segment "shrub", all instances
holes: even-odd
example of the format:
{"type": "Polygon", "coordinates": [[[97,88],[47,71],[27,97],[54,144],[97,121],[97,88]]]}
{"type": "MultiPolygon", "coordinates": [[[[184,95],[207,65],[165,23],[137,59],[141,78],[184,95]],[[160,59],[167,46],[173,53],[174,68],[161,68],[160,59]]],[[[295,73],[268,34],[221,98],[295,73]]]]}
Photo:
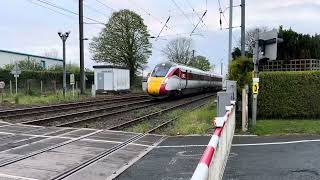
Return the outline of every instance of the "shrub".
{"type": "Polygon", "coordinates": [[[258,114],[259,118],[316,118],[320,117],[320,71],[302,71],[298,72],[260,72],[260,88],[258,98],[258,114]]]}
{"type": "Polygon", "coordinates": [[[237,81],[237,91],[238,91],[237,95],[238,99],[241,99],[241,92],[244,85],[248,84],[250,89],[252,81],[252,76],[253,66],[252,59],[248,58],[239,58],[235,60],[230,64],[229,71],[228,79],[232,80],[237,81]]]}

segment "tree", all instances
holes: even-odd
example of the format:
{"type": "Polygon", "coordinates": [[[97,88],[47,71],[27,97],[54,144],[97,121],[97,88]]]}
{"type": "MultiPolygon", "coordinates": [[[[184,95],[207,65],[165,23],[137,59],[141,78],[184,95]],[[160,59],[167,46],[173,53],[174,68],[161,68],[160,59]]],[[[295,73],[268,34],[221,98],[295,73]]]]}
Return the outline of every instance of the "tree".
{"type": "MultiPolygon", "coordinates": [[[[247,53],[252,55],[253,53],[253,52],[255,41],[257,30],[258,29],[260,33],[263,32],[265,32],[269,30],[269,28],[265,26],[261,26],[263,27],[258,27],[249,29],[246,31],[245,40],[245,47],[247,51],[247,53]]],[[[241,44],[241,39],[239,41],[240,43],[238,44],[241,44]]]]}
{"type": "MultiPolygon", "coordinates": [[[[80,73],[80,68],[78,64],[70,63],[68,64],[66,64],[66,71],[72,73],[80,73]]],[[[63,72],[63,66],[61,65],[52,65],[54,66],[50,66],[48,70],[50,71],[59,72],[63,72]]]]}
{"type": "Polygon", "coordinates": [[[132,11],[126,9],[114,12],[105,27],[99,35],[98,37],[94,37],[90,45],[90,50],[93,55],[93,59],[97,62],[104,62],[122,66],[127,67],[130,71],[130,82],[132,86],[135,79],[137,69],[140,68],[147,63],[147,59],[151,56],[151,44],[149,41],[150,36],[141,16],[132,11]]]}
{"type": "Polygon", "coordinates": [[[318,34],[312,35],[299,33],[294,31],[290,28],[289,29],[285,29],[281,26],[280,25],[278,37],[283,39],[282,43],[278,44],[277,57],[278,59],[282,60],[303,59],[319,59],[320,57],[320,37],[318,34]]]}
{"type": "Polygon", "coordinates": [[[202,70],[205,71],[209,71],[211,68],[209,60],[206,57],[199,55],[195,57],[194,60],[191,61],[188,65],[202,70]]]}
{"type": "MultiPolygon", "coordinates": [[[[45,69],[39,61],[33,60],[22,60],[17,62],[18,67],[23,71],[41,71],[45,70],[45,69]]],[[[8,70],[12,70],[14,66],[14,64],[6,64],[5,66],[4,64],[4,69],[8,70]]]]}
{"type": "Polygon", "coordinates": [[[234,48],[234,49],[232,53],[232,57],[234,61],[236,59],[240,57],[241,57],[241,51],[239,47],[238,47],[234,48]]]}
{"type": "Polygon", "coordinates": [[[188,65],[192,59],[192,53],[191,48],[192,44],[192,40],[188,38],[180,37],[181,38],[177,38],[170,41],[167,45],[162,51],[169,61],[182,64],[188,65]]]}

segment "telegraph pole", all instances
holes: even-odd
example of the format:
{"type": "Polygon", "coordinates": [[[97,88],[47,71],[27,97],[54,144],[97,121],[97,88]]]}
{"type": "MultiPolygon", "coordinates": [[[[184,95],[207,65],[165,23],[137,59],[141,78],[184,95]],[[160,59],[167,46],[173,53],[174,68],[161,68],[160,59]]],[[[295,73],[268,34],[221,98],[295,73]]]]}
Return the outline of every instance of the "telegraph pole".
{"type": "Polygon", "coordinates": [[[228,56],[228,65],[232,64],[231,63],[231,59],[232,47],[232,24],[233,8],[233,0],[230,0],[229,11],[229,41],[228,56]]]}
{"type": "Polygon", "coordinates": [[[221,70],[221,75],[223,75],[223,62],[221,60],[221,67],[220,72],[221,70]]]}
{"type": "Polygon", "coordinates": [[[245,0],[241,0],[241,56],[244,57],[245,55],[245,0]]]}
{"type": "Polygon", "coordinates": [[[85,93],[85,80],[84,63],[84,41],[83,24],[83,0],[79,0],[79,35],[80,53],[80,93],[83,94],[85,93]]]}
{"type": "MultiPolygon", "coordinates": [[[[259,46],[259,29],[256,29],[255,43],[254,52],[253,63],[254,61],[254,67],[253,78],[258,78],[258,69],[259,55],[260,51],[259,46]]],[[[252,127],[254,127],[256,126],[257,108],[257,94],[253,94],[252,105],[252,127]]]]}
{"type": "Polygon", "coordinates": [[[66,32],[64,33],[58,32],[58,34],[62,41],[63,45],[63,96],[66,97],[66,52],[65,43],[70,33],[71,32],[66,32]]]}

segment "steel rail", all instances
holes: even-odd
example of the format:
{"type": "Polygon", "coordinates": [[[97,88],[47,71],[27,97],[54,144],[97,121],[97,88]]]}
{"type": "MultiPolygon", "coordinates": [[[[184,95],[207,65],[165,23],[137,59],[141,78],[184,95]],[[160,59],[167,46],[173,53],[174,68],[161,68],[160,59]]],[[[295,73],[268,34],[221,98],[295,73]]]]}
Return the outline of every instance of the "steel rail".
{"type": "Polygon", "coordinates": [[[112,126],[114,127],[108,128],[108,129],[112,130],[124,128],[130,126],[139,122],[143,120],[167,111],[169,111],[182,106],[193,103],[194,102],[207,98],[213,96],[213,94],[206,96],[195,99],[187,102],[172,106],[171,107],[148,114],[123,123],[118,125],[112,126]]]}
{"type": "Polygon", "coordinates": [[[154,101],[151,99],[147,99],[149,100],[144,100],[130,103],[122,104],[114,106],[106,107],[90,110],[83,111],[71,113],[59,115],[57,116],[50,117],[39,119],[32,120],[21,122],[23,124],[35,124],[42,123],[59,119],[64,118],[74,117],[77,116],[86,114],[95,113],[102,111],[113,109],[125,106],[127,106],[131,105],[144,103],[154,101]]]}
{"type": "Polygon", "coordinates": [[[135,98],[138,98],[149,97],[145,95],[141,95],[139,96],[127,97],[111,98],[107,98],[95,100],[83,101],[79,102],[75,102],[60,104],[49,105],[32,107],[16,109],[12,109],[0,111],[0,118],[5,118],[15,116],[33,114],[30,112],[35,111],[37,111],[32,113],[39,113],[39,111],[45,112],[47,111],[43,111],[47,109],[49,111],[53,109],[51,108],[57,108],[61,109],[65,107],[76,106],[81,106],[91,104],[95,105],[95,103],[100,103],[107,102],[115,100],[123,100],[135,98]],[[13,113],[22,113],[20,114],[11,114],[13,113]]]}

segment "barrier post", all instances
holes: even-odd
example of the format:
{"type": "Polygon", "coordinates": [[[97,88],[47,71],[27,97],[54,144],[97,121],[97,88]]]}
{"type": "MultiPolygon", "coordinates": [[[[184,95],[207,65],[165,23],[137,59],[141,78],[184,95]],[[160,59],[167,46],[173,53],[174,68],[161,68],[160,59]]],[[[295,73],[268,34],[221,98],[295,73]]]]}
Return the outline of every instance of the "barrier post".
{"type": "Polygon", "coordinates": [[[231,147],[232,143],[233,136],[235,128],[235,101],[231,101],[231,105],[225,106],[225,114],[221,117],[215,118],[215,125],[216,127],[214,133],[211,138],[209,142],[191,179],[192,180],[221,180],[223,176],[224,170],[227,162],[231,147]]]}

